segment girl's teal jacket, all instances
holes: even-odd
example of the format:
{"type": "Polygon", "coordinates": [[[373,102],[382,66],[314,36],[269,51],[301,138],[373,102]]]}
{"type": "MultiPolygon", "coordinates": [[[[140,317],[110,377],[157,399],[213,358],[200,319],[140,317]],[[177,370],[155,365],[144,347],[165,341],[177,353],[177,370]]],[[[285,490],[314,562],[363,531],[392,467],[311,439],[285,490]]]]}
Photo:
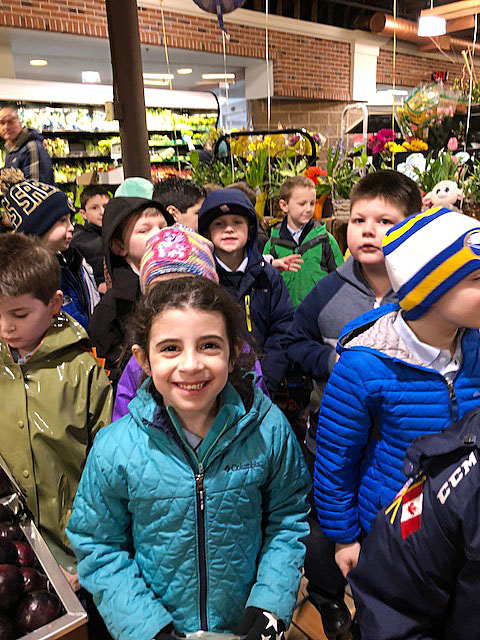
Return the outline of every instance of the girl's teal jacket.
{"type": "Polygon", "coordinates": [[[306,497],[310,482],[301,451],[290,426],[281,412],[259,389],[253,389],[253,405],[247,410],[237,392],[229,382],[221,395],[220,409],[208,434],[195,454],[187,443],[175,412],[157,404],[150,392],[148,379],[129,405],[129,414],[100,432],[89,455],[75,501],[67,532],[78,559],[80,583],[93,594],[95,602],[115,640],[148,640],[172,621],[177,631],[192,632],[200,629],[231,632],[239,625],[245,606],[254,606],[274,613],[288,626],[296,600],[305,552],[303,540],[308,533],[306,497]]]}

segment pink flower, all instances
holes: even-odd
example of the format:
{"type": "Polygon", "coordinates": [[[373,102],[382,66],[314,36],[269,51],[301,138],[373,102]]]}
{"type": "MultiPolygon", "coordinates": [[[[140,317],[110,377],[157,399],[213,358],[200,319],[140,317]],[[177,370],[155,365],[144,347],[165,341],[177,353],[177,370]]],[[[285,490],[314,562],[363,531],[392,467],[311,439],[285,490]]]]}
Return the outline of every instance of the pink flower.
{"type": "Polygon", "coordinates": [[[453,137],[449,139],[447,145],[448,149],[452,152],[455,152],[458,148],[458,141],[456,137],[453,137]]]}

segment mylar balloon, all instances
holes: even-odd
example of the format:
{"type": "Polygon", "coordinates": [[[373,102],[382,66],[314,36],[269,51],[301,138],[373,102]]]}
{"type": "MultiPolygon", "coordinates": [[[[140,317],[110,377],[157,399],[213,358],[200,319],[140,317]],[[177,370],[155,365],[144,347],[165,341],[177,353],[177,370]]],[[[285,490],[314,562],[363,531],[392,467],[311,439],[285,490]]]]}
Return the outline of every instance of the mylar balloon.
{"type": "Polygon", "coordinates": [[[229,13],[242,6],[245,2],[245,0],[194,0],[195,4],[203,10],[217,15],[221,28],[225,30],[223,22],[223,14],[229,13]]]}

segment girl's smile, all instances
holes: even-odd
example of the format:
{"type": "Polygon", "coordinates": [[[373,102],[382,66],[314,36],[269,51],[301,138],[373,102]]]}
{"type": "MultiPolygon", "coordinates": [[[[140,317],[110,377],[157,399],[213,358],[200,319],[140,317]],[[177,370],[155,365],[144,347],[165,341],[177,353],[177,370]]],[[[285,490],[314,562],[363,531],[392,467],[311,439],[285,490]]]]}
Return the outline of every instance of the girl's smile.
{"type": "Polygon", "coordinates": [[[161,395],[166,406],[171,406],[187,429],[193,421],[198,424],[199,417],[203,415],[203,423],[207,432],[215,415],[217,397],[226,385],[230,368],[230,350],[224,318],[220,313],[190,308],[167,309],[154,318],[151,326],[147,361],[143,360],[142,365],[147,374],[151,376],[155,387],[161,395]]]}

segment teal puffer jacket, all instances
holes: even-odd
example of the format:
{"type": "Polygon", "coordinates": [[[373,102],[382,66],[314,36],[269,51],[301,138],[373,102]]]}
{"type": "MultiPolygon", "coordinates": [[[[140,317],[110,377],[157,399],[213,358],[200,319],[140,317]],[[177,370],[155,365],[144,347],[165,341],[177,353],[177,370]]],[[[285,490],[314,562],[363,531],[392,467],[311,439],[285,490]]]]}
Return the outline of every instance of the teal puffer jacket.
{"type": "Polygon", "coordinates": [[[280,410],[259,390],[255,389],[251,408],[246,410],[240,396],[230,383],[222,392],[220,409],[208,434],[195,454],[186,441],[174,410],[157,405],[149,390],[147,380],[129,405],[130,413],[98,434],[88,459],[77,494],[67,532],[77,557],[80,582],[90,593],[115,640],[148,640],[172,621],[177,630],[186,633],[201,629],[229,633],[238,626],[245,606],[254,606],[274,613],[288,625],[296,600],[305,550],[302,540],[308,533],[306,497],[310,483],[301,452],[291,428],[280,410]]]}

